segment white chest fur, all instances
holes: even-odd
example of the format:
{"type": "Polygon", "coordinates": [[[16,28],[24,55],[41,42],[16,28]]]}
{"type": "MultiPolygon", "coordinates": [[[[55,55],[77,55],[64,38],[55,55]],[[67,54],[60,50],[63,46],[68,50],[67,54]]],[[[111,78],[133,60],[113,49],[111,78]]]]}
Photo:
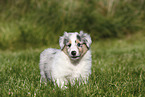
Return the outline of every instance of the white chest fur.
{"type": "Polygon", "coordinates": [[[63,53],[65,52],[60,51],[60,53],[56,54],[56,56],[54,58],[52,65],[52,79],[56,81],[57,79],[57,83],[58,85],[60,84],[62,85],[69,80],[71,81],[76,79],[83,78],[83,80],[89,79],[88,78],[91,73],[91,54],[89,50],[85,55],[78,63],[74,64],[72,64],[72,63],[68,57],[68,56],[63,53]],[[58,61],[55,61],[56,60],[58,61]]]}

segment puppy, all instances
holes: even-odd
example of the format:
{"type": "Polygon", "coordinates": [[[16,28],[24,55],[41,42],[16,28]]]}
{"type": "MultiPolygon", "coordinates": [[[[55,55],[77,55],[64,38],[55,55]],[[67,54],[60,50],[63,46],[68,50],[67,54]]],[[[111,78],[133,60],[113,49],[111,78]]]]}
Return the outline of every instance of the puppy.
{"type": "Polygon", "coordinates": [[[90,35],[86,34],[88,33],[83,33],[83,31],[80,31],[80,33],[76,32],[72,33],[69,33],[65,32],[63,36],[60,37],[59,41],[60,49],[49,48],[43,51],[40,55],[40,65],[39,63],[41,77],[40,81],[43,81],[52,80],[56,86],[56,84],[61,88],[67,85],[69,81],[71,84],[75,84],[76,80],[80,82],[78,83],[86,83],[90,74],[91,74],[91,67],[92,63],[90,46],[92,42],[91,39],[90,35]]]}

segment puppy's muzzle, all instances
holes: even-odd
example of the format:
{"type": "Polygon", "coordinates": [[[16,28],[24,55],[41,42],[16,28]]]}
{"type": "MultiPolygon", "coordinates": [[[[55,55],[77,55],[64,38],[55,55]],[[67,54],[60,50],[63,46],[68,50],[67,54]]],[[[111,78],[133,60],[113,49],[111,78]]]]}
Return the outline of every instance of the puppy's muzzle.
{"type": "Polygon", "coordinates": [[[71,58],[72,60],[76,60],[80,58],[80,56],[78,56],[76,51],[71,51],[71,58]]]}

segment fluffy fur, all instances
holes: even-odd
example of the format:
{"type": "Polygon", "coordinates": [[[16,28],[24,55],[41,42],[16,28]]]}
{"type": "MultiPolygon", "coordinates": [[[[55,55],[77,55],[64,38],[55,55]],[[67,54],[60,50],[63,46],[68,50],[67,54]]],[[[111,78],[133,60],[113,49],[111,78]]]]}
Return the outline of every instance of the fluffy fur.
{"type": "Polygon", "coordinates": [[[63,36],[61,36],[59,40],[59,44],[61,49],[57,49],[49,48],[43,51],[40,55],[40,63],[39,65],[40,67],[41,81],[44,81],[51,80],[60,87],[66,86],[69,80],[73,85],[75,81],[76,80],[80,82],[85,82],[87,81],[89,76],[91,73],[91,66],[92,64],[90,47],[91,43],[92,43],[90,35],[87,34],[82,31],[79,32],[81,33],[76,32],[72,33],[69,33],[65,32],[63,36]]]}

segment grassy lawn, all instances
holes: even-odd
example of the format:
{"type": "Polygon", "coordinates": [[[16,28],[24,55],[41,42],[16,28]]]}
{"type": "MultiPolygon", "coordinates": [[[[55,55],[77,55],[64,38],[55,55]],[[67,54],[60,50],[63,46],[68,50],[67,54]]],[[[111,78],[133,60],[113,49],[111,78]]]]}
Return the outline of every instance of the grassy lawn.
{"type": "Polygon", "coordinates": [[[39,57],[40,53],[45,48],[23,50],[11,52],[12,51],[0,51],[0,96],[3,97],[13,96],[24,97],[28,96],[41,97],[54,97],[62,96],[73,97],[84,97],[89,96],[87,97],[104,96],[121,96],[144,97],[145,95],[145,45],[143,45],[143,41],[145,41],[144,37],[140,37],[136,38],[114,39],[108,40],[104,40],[92,43],[92,64],[93,62],[92,69],[92,75],[90,76],[89,83],[85,85],[80,85],[71,86],[69,85],[67,89],[62,90],[57,87],[56,87],[50,82],[47,83],[47,85],[43,84],[40,87],[40,80],[39,61],[39,57]]]}
{"type": "Polygon", "coordinates": [[[145,29],[145,22],[144,0],[62,0],[58,3],[59,0],[0,0],[0,97],[6,97],[10,96],[19,97],[24,97],[28,96],[33,97],[57,97],[61,96],[74,97],[88,97],[105,96],[140,97],[145,97],[145,33],[144,35],[145,29]],[[91,36],[93,43],[91,48],[92,52],[92,73],[89,79],[89,83],[85,85],[79,85],[77,84],[74,86],[69,85],[67,89],[61,89],[55,86],[54,86],[52,82],[48,82],[47,85],[43,84],[40,87],[40,82],[39,59],[40,53],[45,49],[51,46],[52,47],[59,48],[58,41],[60,35],[65,31],[79,31],[81,30],[88,32],[91,36]],[[119,39],[112,39],[114,38],[121,38],[119,39]]]}

